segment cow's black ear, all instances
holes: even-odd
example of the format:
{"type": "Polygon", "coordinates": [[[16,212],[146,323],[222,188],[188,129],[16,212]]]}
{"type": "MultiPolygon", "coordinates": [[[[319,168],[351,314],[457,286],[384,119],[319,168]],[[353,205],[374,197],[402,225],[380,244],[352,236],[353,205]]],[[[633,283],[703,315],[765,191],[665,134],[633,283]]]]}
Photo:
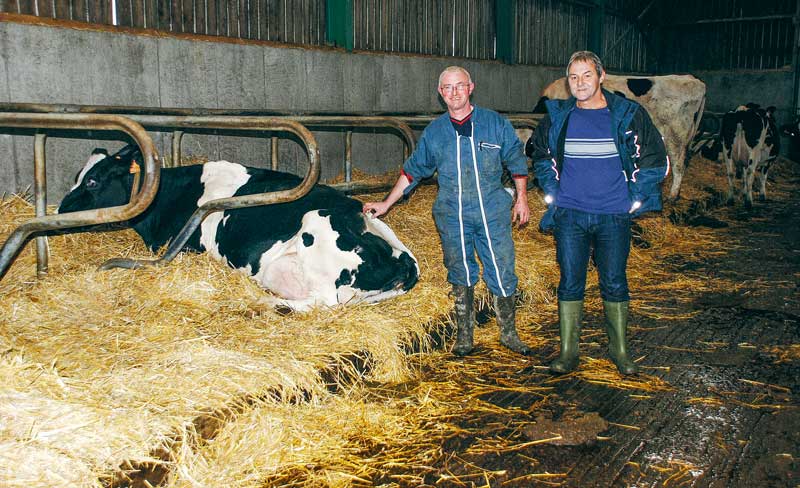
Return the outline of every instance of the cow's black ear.
{"type": "MultiPolygon", "coordinates": [[[[137,157],[140,153],[138,145],[132,144],[128,144],[116,153],[114,156],[115,159],[123,159],[125,160],[136,159],[137,157]]],[[[139,155],[138,157],[141,158],[139,155]]]]}
{"type": "Polygon", "coordinates": [[[91,154],[93,155],[100,154],[102,154],[108,156],[109,153],[108,153],[107,149],[103,148],[94,148],[91,154]]]}
{"type": "Polygon", "coordinates": [[[777,109],[775,106],[768,106],[766,110],[769,115],[772,116],[777,109]]]}

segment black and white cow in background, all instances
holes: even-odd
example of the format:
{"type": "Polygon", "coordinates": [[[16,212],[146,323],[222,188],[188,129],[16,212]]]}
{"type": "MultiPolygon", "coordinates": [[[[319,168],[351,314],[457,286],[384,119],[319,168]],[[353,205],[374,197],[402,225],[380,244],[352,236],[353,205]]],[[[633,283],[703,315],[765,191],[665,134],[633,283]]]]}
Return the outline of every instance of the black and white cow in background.
{"type": "MultiPolygon", "coordinates": [[[[699,125],[705,104],[706,85],[692,75],[674,75],[643,77],[620,76],[607,74],[602,87],[609,91],[640,103],[648,112],[659,131],[663,136],[671,166],[673,177],[669,195],[672,200],[678,198],[687,158],[687,149],[695,134],[699,125]]],[[[543,91],[534,111],[541,114],[546,111],[544,101],[548,99],[567,99],[570,95],[566,78],[561,78],[548,85],[543,91]]]]}
{"type": "MultiPolygon", "coordinates": [[[[419,269],[416,259],[384,222],[362,215],[362,204],[327,186],[317,185],[305,197],[292,202],[211,213],[186,243],[185,250],[210,252],[212,256],[249,275],[260,285],[282,298],[268,301],[302,311],[318,305],[330,306],[361,301],[377,302],[406,293],[418,282],[419,269]]],[[[289,189],[298,185],[302,179],[291,174],[243,166],[225,161],[216,161],[203,164],[161,170],[160,186],[153,203],[130,223],[151,250],[156,250],[175,237],[197,207],[212,199],[289,189]]],[[[133,177],[130,172],[131,161],[143,161],[137,146],[127,146],[111,157],[101,150],[95,151],[77,177],[76,183],[60,204],[59,213],[122,205],[129,200],[133,177]]]]}
{"type": "Polygon", "coordinates": [[[735,176],[742,176],[742,190],[745,207],[752,208],[752,188],[756,174],[758,174],[760,186],[760,200],[766,200],[766,182],[769,169],[779,154],[780,138],[774,118],[775,107],[769,107],[765,110],[755,103],[749,103],[745,106],[741,106],[736,109],[723,115],[720,132],[723,158],[725,162],[729,187],[728,200],[731,204],[735,198],[735,176]]]}

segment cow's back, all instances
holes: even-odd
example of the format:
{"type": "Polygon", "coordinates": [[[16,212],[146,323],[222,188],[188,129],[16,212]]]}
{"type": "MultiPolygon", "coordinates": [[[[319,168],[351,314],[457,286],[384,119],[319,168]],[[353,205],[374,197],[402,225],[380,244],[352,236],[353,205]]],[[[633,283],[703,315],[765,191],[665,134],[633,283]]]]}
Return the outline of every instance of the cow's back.
{"type": "MultiPolygon", "coordinates": [[[[230,210],[220,216],[214,237],[217,252],[236,268],[243,268],[249,265],[253,273],[258,271],[259,261],[263,253],[279,241],[286,241],[295,235],[301,229],[303,217],[310,211],[321,210],[335,220],[352,219],[356,224],[351,223],[347,225],[364,225],[361,221],[356,219],[362,208],[360,203],[325,185],[315,185],[307,194],[298,200],[277,204],[230,210]],[[256,240],[248,239],[249,236],[261,236],[256,240]]],[[[278,191],[291,189],[299,185],[302,179],[292,174],[248,167],[249,179],[231,196],[239,196],[278,191]]]]}

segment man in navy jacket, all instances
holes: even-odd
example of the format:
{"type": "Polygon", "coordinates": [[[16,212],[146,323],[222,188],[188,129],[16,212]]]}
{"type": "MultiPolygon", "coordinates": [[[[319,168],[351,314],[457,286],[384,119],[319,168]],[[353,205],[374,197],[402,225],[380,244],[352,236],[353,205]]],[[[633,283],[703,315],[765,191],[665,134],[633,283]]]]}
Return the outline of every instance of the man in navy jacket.
{"type": "Polygon", "coordinates": [[[515,271],[515,252],[511,231],[512,219],[522,225],[528,222],[530,212],[526,195],[527,163],[522,146],[510,123],[496,112],[473,105],[469,99],[475,87],[468,72],[460,67],[452,66],[445,69],[439,77],[438,91],[449,110],[426,127],[414,152],[406,162],[394,187],[383,201],[364,203],[364,213],[379,217],[404,195],[409,193],[421,180],[438,172],[439,192],[433,206],[433,216],[440,235],[448,281],[453,285],[458,333],[453,353],[460,356],[468,354],[473,348],[474,311],[473,307],[474,287],[479,278],[479,267],[475,257],[476,252],[483,266],[483,278],[494,297],[501,344],[518,353],[527,354],[531,351],[518,337],[515,324],[515,293],[518,280],[515,271]],[[517,198],[504,189],[501,179],[504,166],[513,175],[517,198]]]}
{"type": "Polygon", "coordinates": [[[531,159],[548,207],[540,223],[541,230],[554,230],[558,262],[561,274],[558,290],[559,326],[561,342],[560,357],[549,366],[554,373],[567,373],[578,365],[578,349],[587,269],[592,246],[604,305],[610,357],[622,374],[634,374],[639,370],[629,356],[626,340],[628,309],[630,299],[626,272],[631,236],[631,219],[645,212],[661,209],[661,182],[669,172],[669,162],[663,140],[644,108],[637,103],[601,89],[605,74],[601,60],[591,51],[578,51],[571,56],[567,69],[567,78],[572,98],[546,101],[548,113],[526,145],[526,152],[531,159]]]}

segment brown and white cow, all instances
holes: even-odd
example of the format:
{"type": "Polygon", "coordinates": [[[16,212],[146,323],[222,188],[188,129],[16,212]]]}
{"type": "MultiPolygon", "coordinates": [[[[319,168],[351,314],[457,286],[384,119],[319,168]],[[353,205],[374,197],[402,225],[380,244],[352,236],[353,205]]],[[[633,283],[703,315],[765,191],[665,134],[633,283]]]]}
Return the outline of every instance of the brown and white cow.
{"type": "Polygon", "coordinates": [[[742,175],[742,192],[746,209],[752,207],[752,188],[756,173],[759,177],[760,189],[760,200],[766,200],[766,182],[769,169],[779,153],[780,138],[774,118],[775,107],[769,107],[765,110],[756,104],[749,103],[745,106],[741,106],[736,109],[723,115],[721,126],[722,152],[725,163],[729,185],[728,202],[733,203],[735,196],[735,176],[742,175]]]}
{"type": "MultiPolygon", "coordinates": [[[[656,126],[664,138],[668,155],[673,168],[673,178],[669,196],[672,200],[678,198],[687,158],[687,148],[694,136],[701,119],[705,103],[706,88],[704,83],[691,75],[674,75],[643,77],[621,76],[606,74],[603,88],[614,93],[636,101],[646,108],[656,126]]],[[[566,78],[561,78],[546,86],[534,112],[543,112],[545,99],[567,99],[570,95],[566,78]]]]}

